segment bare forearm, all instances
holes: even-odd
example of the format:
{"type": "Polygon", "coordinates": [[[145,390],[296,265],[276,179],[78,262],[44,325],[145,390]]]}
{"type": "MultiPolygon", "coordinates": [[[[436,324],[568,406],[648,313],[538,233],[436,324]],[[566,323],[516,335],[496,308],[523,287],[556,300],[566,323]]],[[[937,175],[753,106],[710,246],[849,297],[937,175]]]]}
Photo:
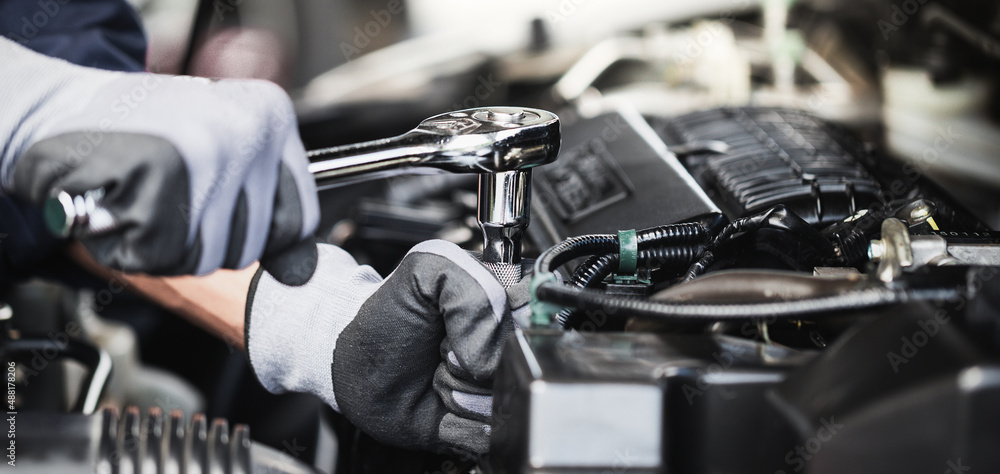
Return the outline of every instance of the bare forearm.
{"type": "Polygon", "coordinates": [[[73,244],[68,251],[71,257],[93,273],[137,293],[193,322],[233,346],[242,350],[244,345],[243,337],[245,306],[249,286],[258,266],[256,262],[244,270],[220,270],[206,276],[158,277],[140,274],[127,274],[111,270],[96,263],[80,244],[73,244]]]}

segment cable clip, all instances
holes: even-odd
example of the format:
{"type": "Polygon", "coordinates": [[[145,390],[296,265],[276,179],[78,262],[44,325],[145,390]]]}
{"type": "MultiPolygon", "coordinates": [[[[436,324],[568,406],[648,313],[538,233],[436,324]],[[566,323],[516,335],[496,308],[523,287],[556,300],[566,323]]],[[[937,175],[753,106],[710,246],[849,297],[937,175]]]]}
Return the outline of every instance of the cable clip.
{"type": "Polygon", "coordinates": [[[555,274],[550,272],[535,273],[530,284],[530,296],[531,294],[530,306],[532,313],[530,320],[533,327],[549,327],[552,323],[552,316],[560,312],[563,308],[557,305],[539,300],[536,293],[538,288],[543,284],[548,283],[558,283],[559,281],[555,274]]]}
{"type": "Polygon", "coordinates": [[[638,274],[638,243],[636,229],[618,231],[619,249],[619,261],[618,270],[614,276],[615,283],[633,283],[639,281],[638,274]]]}

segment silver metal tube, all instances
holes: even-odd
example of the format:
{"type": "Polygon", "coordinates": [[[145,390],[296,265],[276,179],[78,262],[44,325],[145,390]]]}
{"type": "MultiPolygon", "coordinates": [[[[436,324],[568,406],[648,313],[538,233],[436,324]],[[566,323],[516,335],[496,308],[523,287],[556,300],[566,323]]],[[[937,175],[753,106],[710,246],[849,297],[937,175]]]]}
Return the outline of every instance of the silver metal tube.
{"type": "Polygon", "coordinates": [[[312,151],[308,154],[311,160],[309,171],[314,175],[318,188],[322,189],[355,181],[360,177],[367,179],[373,179],[383,176],[384,173],[418,166],[427,161],[427,157],[438,151],[436,147],[424,145],[407,145],[402,143],[401,137],[397,137],[312,151]]]}
{"type": "Polygon", "coordinates": [[[480,174],[478,194],[478,219],[484,235],[483,261],[490,263],[502,263],[511,264],[520,262],[521,239],[529,223],[531,169],[523,170],[480,174]]]}

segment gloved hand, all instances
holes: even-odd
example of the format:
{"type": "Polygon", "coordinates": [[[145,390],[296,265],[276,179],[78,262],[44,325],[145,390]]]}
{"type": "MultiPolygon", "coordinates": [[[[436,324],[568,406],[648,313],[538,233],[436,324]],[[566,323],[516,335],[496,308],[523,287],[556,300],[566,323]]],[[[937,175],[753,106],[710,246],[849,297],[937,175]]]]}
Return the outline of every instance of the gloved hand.
{"type": "MultiPolygon", "coordinates": [[[[119,73],[81,67],[39,55],[5,39],[0,39],[0,101],[4,113],[0,115],[0,188],[41,205],[60,190],[77,197],[91,191],[104,192],[98,204],[109,212],[114,222],[110,230],[79,237],[98,263],[117,269],[161,275],[209,273],[218,268],[243,268],[259,258],[268,268],[285,270],[282,263],[315,261],[315,244],[310,240],[320,217],[314,180],[308,172],[307,161],[290,100],[279,86],[262,81],[228,80],[220,81],[139,73],[119,73]]],[[[285,281],[303,283],[311,274],[312,266],[306,264],[295,272],[275,271],[285,281]]]]}
{"type": "Polygon", "coordinates": [[[377,440],[403,448],[483,453],[488,449],[492,381],[505,340],[515,327],[514,318],[528,311],[528,278],[506,290],[492,273],[471,254],[450,243],[434,239],[415,246],[385,281],[369,266],[359,266],[347,252],[331,245],[319,244],[319,262],[313,279],[299,288],[280,284],[265,272],[258,272],[247,298],[246,345],[251,364],[263,386],[273,393],[292,391],[316,394],[377,440]]]}

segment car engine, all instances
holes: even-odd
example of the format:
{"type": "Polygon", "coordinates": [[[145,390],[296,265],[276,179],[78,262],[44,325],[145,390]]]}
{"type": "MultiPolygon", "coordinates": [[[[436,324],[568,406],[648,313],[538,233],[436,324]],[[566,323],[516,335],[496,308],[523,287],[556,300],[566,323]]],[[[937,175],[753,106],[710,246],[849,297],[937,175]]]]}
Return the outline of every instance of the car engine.
{"type": "MultiPolygon", "coordinates": [[[[309,2],[296,2],[303,62],[319,46],[347,56],[341,65],[289,79],[305,146],[317,150],[402,134],[431,115],[491,107],[549,111],[559,117],[561,140],[555,161],[530,168],[530,224],[517,244],[521,257],[533,263],[531,313],[515,315],[519,328],[508,341],[495,381],[490,453],[481,458],[408,451],[380,444],[311,396],[269,394],[259,387],[242,354],[113,283],[83,290],[37,281],[0,289],[0,317],[6,322],[0,353],[17,389],[18,457],[31,472],[642,473],[735,473],[996,472],[1000,467],[1000,298],[1000,5],[991,2],[714,0],[681,5],[634,0],[622,5],[569,0],[503,5],[412,0],[393,21],[378,23],[384,4],[354,2],[356,28],[346,27],[341,41],[309,43],[309,2]]],[[[475,252],[485,252],[476,175],[423,171],[355,179],[321,190],[321,236],[385,275],[418,242],[443,238],[475,252]]],[[[261,24],[249,1],[227,1],[240,17],[215,18],[214,2],[198,1],[188,55],[173,72],[199,74],[197,50],[222,33],[261,24]]]]}

